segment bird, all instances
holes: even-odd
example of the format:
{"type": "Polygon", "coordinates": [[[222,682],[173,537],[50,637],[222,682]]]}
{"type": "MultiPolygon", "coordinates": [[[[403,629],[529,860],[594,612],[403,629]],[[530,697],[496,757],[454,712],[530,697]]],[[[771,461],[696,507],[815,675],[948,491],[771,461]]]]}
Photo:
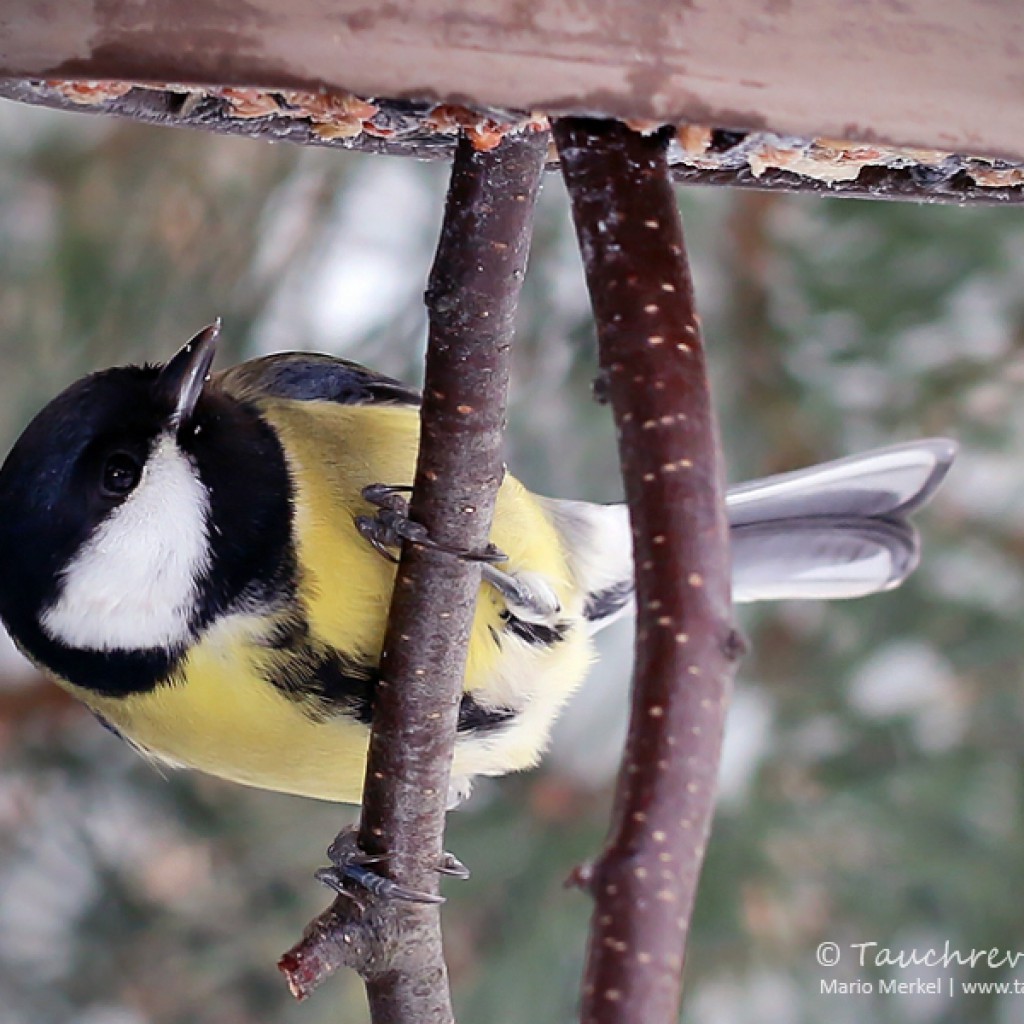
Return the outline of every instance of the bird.
{"type": "MultiPolygon", "coordinates": [[[[256,358],[213,374],[220,321],[200,331],[165,364],[115,367],[90,374],[67,387],[31,420],[0,467],[0,619],[23,654],[147,758],[260,788],[350,804],[360,800],[381,650],[395,572],[393,527],[380,528],[379,507],[412,482],[419,437],[419,394],[403,383],[333,355],[293,352],[256,358]]],[[[472,778],[531,768],[547,747],[552,723],[594,660],[593,636],[633,607],[631,536],[626,506],[545,498],[506,473],[498,495],[491,538],[500,560],[484,563],[460,707],[452,793],[466,793],[472,778]]],[[[919,562],[919,539],[908,517],[928,501],[950,468],[957,446],[950,440],[931,437],[738,486],[727,493],[735,601],[859,598],[899,586],[919,562]]]]}

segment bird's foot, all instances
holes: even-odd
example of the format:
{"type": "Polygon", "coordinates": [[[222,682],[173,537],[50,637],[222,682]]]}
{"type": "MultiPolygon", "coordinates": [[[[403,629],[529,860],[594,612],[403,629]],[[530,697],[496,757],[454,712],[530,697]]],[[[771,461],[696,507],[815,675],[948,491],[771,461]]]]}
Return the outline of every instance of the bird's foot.
{"type": "Polygon", "coordinates": [[[403,540],[436,550],[456,555],[462,559],[483,563],[482,576],[504,599],[511,614],[522,621],[553,624],[561,610],[559,601],[549,584],[539,574],[515,574],[499,568],[493,563],[507,561],[507,556],[491,543],[482,551],[459,550],[434,541],[425,527],[409,518],[408,502],[404,496],[412,490],[409,486],[374,484],[363,489],[362,497],[377,509],[374,515],[360,515],[355,518],[356,529],[381,555],[394,562],[399,561],[396,552],[403,540]]]}
{"type": "Polygon", "coordinates": [[[382,555],[392,561],[398,560],[394,549],[399,548],[403,540],[420,546],[455,555],[467,561],[481,562],[486,565],[507,560],[506,556],[491,543],[481,551],[465,551],[442,544],[432,539],[426,527],[410,519],[408,501],[403,495],[412,491],[410,486],[374,484],[363,488],[362,498],[378,509],[373,516],[362,515],[355,517],[355,525],[360,534],[382,555]]]}
{"type": "Polygon", "coordinates": [[[521,621],[552,625],[558,620],[561,610],[560,603],[554,591],[541,575],[533,573],[510,573],[491,565],[483,565],[482,578],[494,588],[504,599],[510,614],[521,621]]]}
{"type": "MultiPolygon", "coordinates": [[[[402,901],[433,904],[443,903],[445,897],[404,886],[378,873],[374,867],[387,859],[386,855],[368,853],[359,848],[356,829],[343,829],[326,852],[332,866],[317,870],[316,878],[334,891],[360,903],[352,888],[351,883],[374,897],[387,901],[402,901]]],[[[467,867],[452,854],[445,852],[436,868],[438,873],[461,879],[469,878],[470,873],[467,867]]]]}

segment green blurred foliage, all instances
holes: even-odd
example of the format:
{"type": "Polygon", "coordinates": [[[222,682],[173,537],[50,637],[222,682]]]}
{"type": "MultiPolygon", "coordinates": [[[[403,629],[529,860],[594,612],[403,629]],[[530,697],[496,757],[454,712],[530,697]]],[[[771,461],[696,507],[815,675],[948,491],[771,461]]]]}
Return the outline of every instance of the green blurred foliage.
{"type": "MultiPolygon", "coordinates": [[[[872,942],[895,948],[1024,948],[1022,789],[1024,407],[1017,397],[1024,378],[1024,214],[1015,210],[946,208],[694,190],[680,196],[712,360],[730,477],[736,480],[923,434],[948,433],[964,443],[959,467],[923,519],[924,566],[901,591],[856,603],[744,609],[752,649],[739,674],[717,818],[693,930],[683,1019],[692,1024],[872,1019],[881,1022],[1024,1021],[1024,997],[915,998],[820,995],[821,979],[878,980],[888,971],[816,964],[817,944],[872,942]]],[[[121,124],[6,105],[0,111],[0,435],[5,451],[34,409],[79,374],[114,362],[162,359],[206,321],[224,315],[227,360],[280,347],[328,348],[415,381],[425,332],[421,300],[444,197],[445,168],[121,124]]],[[[272,964],[328,897],[310,878],[329,839],[353,812],[179,773],[164,778],[8,657],[0,690],[0,1023],[5,1024],[256,1024],[366,1020],[360,983],[340,977],[305,1005],[293,1005],[272,964]]],[[[628,629],[610,635],[595,676],[569,709],[547,764],[529,775],[480,785],[473,803],[452,817],[448,845],[474,868],[470,882],[447,885],[446,931],[457,1004],[464,1024],[573,1020],[590,905],[562,879],[601,844],[627,690],[628,629]]],[[[609,501],[620,493],[609,413],[589,400],[595,352],[582,277],[559,178],[546,181],[520,317],[508,462],[537,491],[609,501]]],[[[985,982],[1015,975],[980,968],[957,976],[985,982]]]]}

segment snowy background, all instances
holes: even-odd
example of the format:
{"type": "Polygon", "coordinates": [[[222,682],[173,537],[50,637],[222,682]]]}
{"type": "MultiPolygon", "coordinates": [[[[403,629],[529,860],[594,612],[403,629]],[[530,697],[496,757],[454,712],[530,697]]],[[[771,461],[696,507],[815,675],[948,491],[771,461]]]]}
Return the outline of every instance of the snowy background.
{"type": "MultiPolygon", "coordinates": [[[[1024,997],[821,996],[821,979],[877,981],[897,973],[815,963],[818,943],[1023,949],[1024,663],[1024,209],[950,209],[694,189],[680,196],[723,422],[730,479],[735,481],[926,434],[951,434],[963,445],[959,465],[921,521],[927,551],[921,571],[899,592],[845,605],[793,605],[743,611],[752,651],[740,669],[721,778],[721,802],[696,915],[683,1020],[690,1024],[1024,1021],[1024,997]]],[[[166,359],[193,331],[222,314],[226,362],[287,347],[330,350],[416,382],[426,325],[420,301],[442,210],[447,169],[406,160],[328,153],[112,122],[0,104],[0,446],[5,452],[35,409],[77,376],[110,363],[166,359]]],[[[292,1004],[272,964],[329,896],[310,877],[331,837],[351,811],[181,773],[162,777],[22,663],[6,644],[0,659],[0,1024],[318,1024],[366,1019],[359,982],[340,978],[302,1007],[292,1004]]],[[[559,726],[554,751],[536,772],[479,786],[473,804],[452,817],[448,845],[474,869],[472,881],[447,886],[446,930],[458,1011],[464,1024],[530,1024],[573,1019],[589,904],[561,881],[601,843],[624,722],[631,639],[627,625],[605,636],[602,660],[559,726]]],[[[534,490],[609,501],[620,496],[609,415],[588,398],[596,364],[586,296],[560,178],[547,178],[519,323],[508,463],[534,490]]],[[[959,971],[965,980],[1006,981],[1012,970],[959,971]]]]}

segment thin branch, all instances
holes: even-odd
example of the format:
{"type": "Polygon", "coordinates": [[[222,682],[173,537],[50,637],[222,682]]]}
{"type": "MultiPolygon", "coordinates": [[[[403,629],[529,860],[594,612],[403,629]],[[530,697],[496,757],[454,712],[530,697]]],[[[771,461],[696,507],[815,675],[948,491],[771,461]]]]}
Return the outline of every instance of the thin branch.
{"type": "Polygon", "coordinates": [[[584,1022],[666,1024],[677,1020],[685,944],[713,809],[722,733],[731,679],[742,645],[732,623],[728,542],[718,439],[711,406],[703,349],[679,217],[666,163],[666,135],[643,136],[618,123],[565,118],[552,127],[570,196],[596,320],[603,377],[619,431],[620,454],[633,528],[638,614],[631,720],[607,844],[595,863],[579,873],[596,900],[583,991],[582,1018],[584,1022]]]}
{"type": "MultiPolygon", "coordinates": [[[[425,526],[433,540],[458,551],[477,552],[487,547],[495,498],[503,476],[502,445],[513,321],[528,252],[533,211],[548,141],[547,132],[528,132],[507,137],[495,151],[479,152],[463,138],[457,149],[439,245],[426,296],[430,325],[422,415],[422,436],[409,517],[425,526]]],[[[358,844],[368,853],[384,855],[380,872],[409,888],[436,894],[451,763],[469,639],[480,580],[480,564],[422,546],[405,544],[397,574],[374,711],[358,844]]],[[[342,898],[312,926],[303,940],[281,963],[297,996],[305,995],[340,962],[357,968],[364,978],[375,1024],[452,1021],[437,905],[369,900],[361,894],[355,902],[342,898]]]]}

